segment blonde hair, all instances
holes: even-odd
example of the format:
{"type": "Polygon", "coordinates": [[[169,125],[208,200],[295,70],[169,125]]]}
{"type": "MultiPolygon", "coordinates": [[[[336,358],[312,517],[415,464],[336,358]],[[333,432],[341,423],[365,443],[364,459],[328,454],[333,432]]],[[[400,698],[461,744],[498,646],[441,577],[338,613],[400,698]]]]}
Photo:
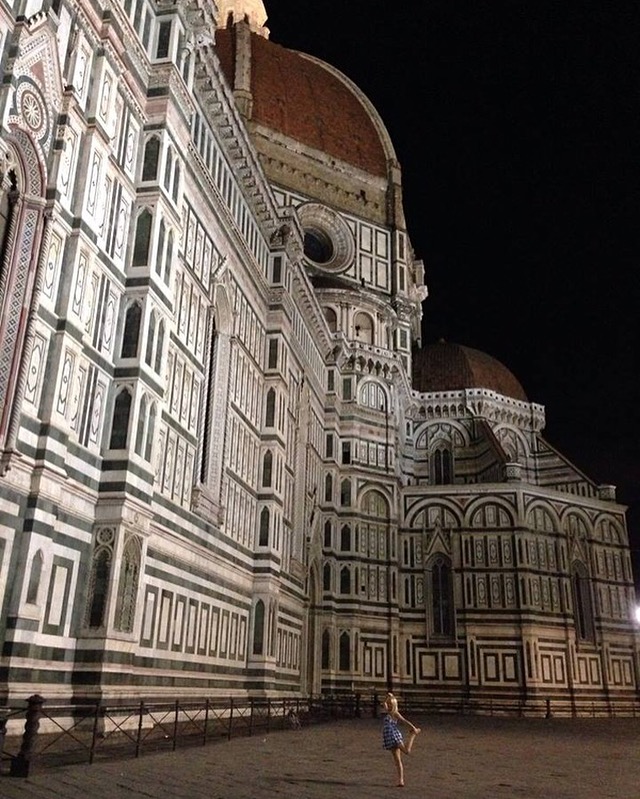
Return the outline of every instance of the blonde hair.
{"type": "Polygon", "coordinates": [[[386,697],[384,701],[384,707],[388,712],[393,714],[398,712],[398,702],[396,698],[392,692],[388,692],[386,697]]]}

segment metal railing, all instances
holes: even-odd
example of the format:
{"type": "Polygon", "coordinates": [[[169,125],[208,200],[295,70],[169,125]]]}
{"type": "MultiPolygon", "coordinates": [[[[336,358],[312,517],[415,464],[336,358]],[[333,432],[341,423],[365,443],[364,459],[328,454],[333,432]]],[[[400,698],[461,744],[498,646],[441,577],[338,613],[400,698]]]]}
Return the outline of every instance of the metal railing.
{"type": "Polygon", "coordinates": [[[26,706],[0,709],[0,771],[6,772],[7,762],[10,776],[27,777],[34,762],[41,766],[62,765],[85,762],[90,764],[99,759],[138,757],[147,752],[173,751],[179,746],[195,746],[233,738],[296,728],[340,718],[353,718],[361,715],[360,700],[357,696],[295,698],[291,699],[205,699],[197,701],[150,702],[144,701],[129,705],[98,702],[90,704],[49,704],[39,694],[26,699],[26,706]]]}
{"type": "MultiPolygon", "coordinates": [[[[316,697],[275,699],[263,698],[217,698],[189,701],[180,699],[170,702],[141,701],[131,704],[105,703],[54,704],[35,694],[19,707],[0,708],[0,772],[18,777],[27,777],[34,763],[45,766],[139,757],[147,752],[174,751],[181,746],[205,745],[239,736],[251,736],[341,719],[377,717],[381,714],[383,697],[378,694],[341,693],[316,697]]],[[[538,697],[520,701],[509,698],[466,699],[437,697],[399,692],[398,697],[402,710],[412,716],[439,714],[552,718],[557,717],[588,717],[593,718],[640,717],[640,702],[632,700],[594,701],[538,697]]]]}

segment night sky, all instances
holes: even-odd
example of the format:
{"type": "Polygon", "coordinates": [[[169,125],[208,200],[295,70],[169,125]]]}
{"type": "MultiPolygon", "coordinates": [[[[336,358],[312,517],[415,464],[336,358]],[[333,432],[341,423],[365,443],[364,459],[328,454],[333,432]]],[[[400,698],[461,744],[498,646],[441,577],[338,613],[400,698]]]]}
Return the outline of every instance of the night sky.
{"type": "Polygon", "coordinates": [[[340,69],[363,90],[378,110],[389,131],[403,171],[405,213],[416,256],[425,263],[429,297],[424,304],[424,341],[442,338],[482,350],[501,360],[520,379],[530,399],[547,407],[546,438],[596,482],[617,484],[619,501],[630,506],[629,520],[637,583],[640,587],[640,324],[640,4],[631,1],[511,0],[426,0],[390,3],[367,0],[265,0],[272,41],[315,55],[340,69]]]}

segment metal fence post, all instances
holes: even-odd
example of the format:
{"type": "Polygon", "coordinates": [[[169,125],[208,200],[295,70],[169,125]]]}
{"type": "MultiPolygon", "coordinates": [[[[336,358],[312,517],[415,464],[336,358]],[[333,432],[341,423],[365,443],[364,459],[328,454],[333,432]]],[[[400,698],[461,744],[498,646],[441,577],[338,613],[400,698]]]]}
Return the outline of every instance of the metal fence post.
{"type": "Polygon", "coordinates": [[[175,710],[173,730],[173,737],[172,750],[175,751],[177,744],[178,727],[179,715],[179,700],[175,700],[175,710]]]}
{"type": "Polygon", "coordinates": [[[92,733],[92,737],[89,755],[89,764],[93,764],[94,759],[97,740],[98,727],[100,715],[100,701],[97,701],[95,706],[93,726],[92,733]]]}
{"type": "Polygon", "coordinates": [[[27,701],[27,707],[25,723],[25,729],[20,750],[18,754],[11,762],[10,775],[16,777],[28,777],[33,759],[33,750],[39,726],[39,721],[42,714],[42,708],[45,700],[42,696],[35,694],[30,697],[27,701]]]}
{"type": "MultiPolygon", "coordinates": [[[[227,735],[229,741],[232,737],[233,715],[234,705],[233,701],[233,697],[231,697],[230,700],[229,725],[228,723],[228,733],[227,735]]],[[[250,714],[253,715],[253,707],[250,714]]],[[[252,724],[252,718],[251,721],[252,724]]]]}
{"type": "Polygon", "coordinates": [[[207,741],[208,726],[209,710],[209,699],[206,699],[205,706],[204,728],[203,733],[203,745],[205,745],[207,741]]]}
{"type": "Polygon", "coordinates": [[[140,703],[137,736],[136,742],[135,757],[139,757],[141,746],[142,727],[143,719],[144,707],[144,703],[142,700],[140,703]]]}
{"type": "Polygon", "coordinates": [[[356,693],[355,698],[355,717],[360,719],[361,715],[361,695],[360,693],[356,693]]]}
{"type": "Polygon", "coordinates": [[[2,710],[4,711],[0,711],[0,761],[2,756],[4,748],[4,743],[6,732],[7,719],[6,716],[6,711],[2,710]]]}
{"type": "Polygon", "coordinates": [[[377,693],[373,694],[372,710],[372,714],[374,718],[378,718],[378,713],[379,699],[377,693]]]}

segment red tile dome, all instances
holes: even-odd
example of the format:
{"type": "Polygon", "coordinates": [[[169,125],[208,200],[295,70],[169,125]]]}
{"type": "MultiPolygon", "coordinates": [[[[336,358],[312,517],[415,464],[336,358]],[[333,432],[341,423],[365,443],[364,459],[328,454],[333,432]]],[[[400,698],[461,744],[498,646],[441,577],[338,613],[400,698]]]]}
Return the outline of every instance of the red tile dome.
{"type": "MultiPolygon", "coordinates": [[[[252,32],[250,36],[251,58],[250,90],[252,97],[251,121],[374,175],[383,177],[387,176],[387,162],[384,144],[370,112],[355,86],[336,69],[318,60],[276,44],[264,37],[252,32]]],[[[233,87],[238,46],[236,29],[232,26],[216,30],[216,51],[228,84],[233,87]]]]}
{"type": "Polygon", "coordinates": [[[520,383],[508,368],[494,358],[478,350],[457,344],[441,341],[415,351],[413,359],[413,388],[421,392],[441,392],[474,388],[487,389],[511,398],[528,402],[526,394],[520,383]]]}

